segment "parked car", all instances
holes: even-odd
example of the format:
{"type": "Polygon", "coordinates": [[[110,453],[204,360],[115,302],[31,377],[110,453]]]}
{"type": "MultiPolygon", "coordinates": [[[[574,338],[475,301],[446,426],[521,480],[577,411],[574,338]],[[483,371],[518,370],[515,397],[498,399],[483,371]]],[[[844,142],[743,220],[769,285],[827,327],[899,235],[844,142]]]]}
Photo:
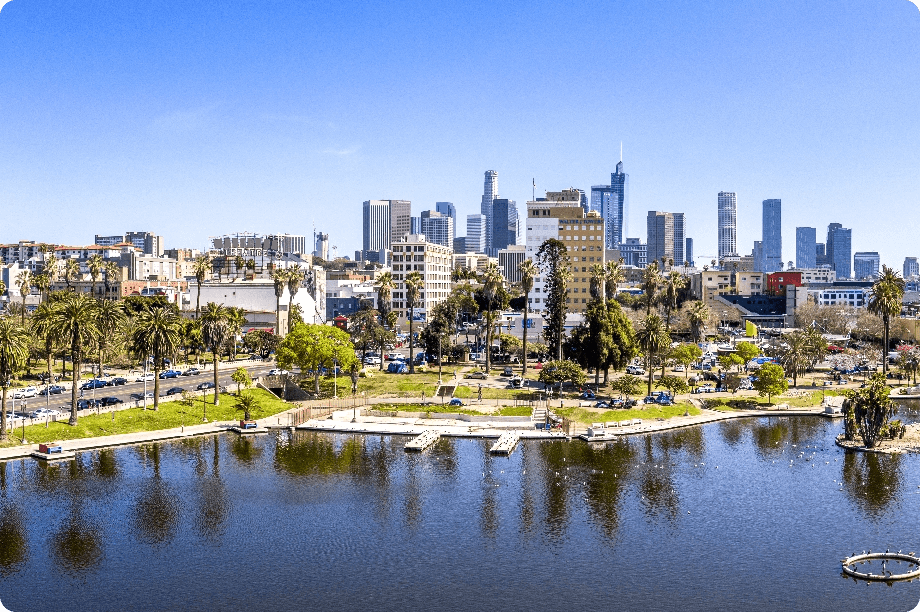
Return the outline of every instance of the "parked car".
{"type": "Polygon", "coordinates": [[[675,372],[684,372],[685,370],[685,366],[681,364],[678,364],[674,366],[672,370],[675,372]]]}
{"type": "Polygon", "coordinates": [[[608,408],[612,406],[608,403],[609,402],[604,401],[599,401],[595,404],[594,408],[608,408]]]}
{"type": "Polygon", "coordinates": [[[182,387],[173,387],[169,389],[168,389],[165,394],[167,396],[171,396],[176,394],[180,394],[186,390],[182,387]]]}
{"type": "Polygon", "coordinates": [[[631,375],[642,376],[646,375],[646,371],[641,367],[632,365],[628,365],[626,369],[626,373],[631,375]]]}
{"type": "Polygon", "coordinates": [[[95,408],[98,406],[101,406],[100,400],[86,399],[81,399],[77,401],[77,410],[83,410],[95,408]]]}
{"type": "Polygon", "coordinates": [[[507,376],[509,377],[514,375],[513,368],[509,366],[507,366],[503,368],[501,375],[502,376],[507,376]]]}
{"type": "Polygon", "coordinates": [[[135,382],[138,382],[153,381],[155,377],[153,373],[147,373],[139,376],[135,379],[135,382]]]}
{"type": "Polygon", "coordinates": [[[108,386],[107,381],[100,379],[92,379],[87,381],[80,386],[80,390],[88,390],[102,388],[108,386]]]}
{"type": "Polygon", "coordinates": [[[124,385],[128,383],[127,379],[123,377],[115,377],[110,380],[111,385],[115,386],[119,386],[124,385]]]}
{"type": "Polygon", "coordinates": [[[41,418],[56,418],[64,415],[59,410],[44,408],[40,408],[32,412],[31,412],[29,416],[34,419],[41,418]]]}
{"type": "Polygon", "coordinates": [[[465,374],[464,377],[466,379],[474,379],[485,380],[487,377],[487,373],[480,371],[475,371],[465,374]]]}
{"type": "Polygon", "coordinates": [[[669,406],[673,404],[673,398],[666,394],[661,393],[656,400],[656,404],[663,406],[669,406]]]}
{"type": "Polygon", "coordinates": [[[40,395],[53,395],[62,394],[66,389],[62,386],[56,385],[52,385],[47,387],[40,392],[40,395]]]}
{"type": "Polygon", "coordinates": [[[453,406],[465,406],[460,398],[452,398],[449,403],[448,405],[453,406]]]}
{"type": "Polygon", "coordinates": [[[585,389],[579,397],[582,399],[588,400],[592,400],[596,399],[594,392],[589,389],[585,389]]]}
{"type": "Polygon", "coordinates": [[[146,396],[147,399],[153,399],[153,392],[149,391],[145,393],[147,394],[141,393],[134,393],[130,395],[130,399],[137,401],[143,400],[146,396]]]}
{"type": "Polygon", "coordinates": [[[249,356],[249,360],[256,361],[256,360],[260,361],[262,360],[261,356],[253,354],[249,356]]]}
{"type": "Polygon", "coordinates": [[[124,402],[120,399],[113,396],[109,396],[98,399],[98,402],[103,406],[110,406],[120,404],[124,402]]]}
{"type": "Polygon", "coordinates": [[[643,403],[648,404],[656,403],[658,399],[657,396],[652,395],[648,395],[643,399],[643,403]]]}
{"type": "Polygon", "coordinates": [[[389,363],[386,371],[389,373],[401,374],[408,373],[409,369],[408,365],[406,363],[399,361],[389,363]]]}
{"type": "Polygon", "coordinates": [[[364,359],[364,364],[367,365],[380,365],[381,361],[379,357],[373,356],[369,356],[364,359]]]}
{"type": "Polygon", "coordinates": [[[518,389],[523,387],[524,381],[520,376],[514,376],[510,381],[511,387],[518,389]]]}
{"type": "Polygon", "coordinates": [[[159,374],[159,379],[167,379],[178,378],[182,373],[177,370],[165,370],[159,374]]]}
{"type": "Polygon", "coordinates": [[[196,386],[196,390],[202,390],[213,389],[215,386],[213,382],[203,382],[196,386]]]}
{"type": "Polygon", "coordinates": [[[195,367],[191,367],[182,372],[182,376],[193,376],[201,374],[201,371],[197,368],[195,367]]]}
{"type": "Polygon", "coordinates": [[[35,397],[38,393],[37,388],[33,386],[29,386],[24,388],[15,390],[12,396],[15,399],[21,399],[35,397]]]}
{"type": "Polygon", "coordinates": [[[288,375],[292,374],[289,371],[275,368],[276,369],[272,369],[266,374],[269,376],[281,376],[288,375]]]}

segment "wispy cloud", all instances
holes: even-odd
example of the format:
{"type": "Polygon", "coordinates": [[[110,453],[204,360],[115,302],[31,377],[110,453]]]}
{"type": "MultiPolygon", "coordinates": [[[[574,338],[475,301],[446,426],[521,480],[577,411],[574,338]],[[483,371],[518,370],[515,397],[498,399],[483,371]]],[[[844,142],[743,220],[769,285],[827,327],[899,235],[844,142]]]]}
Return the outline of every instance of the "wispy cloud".
{"type": "Polygon", "coordinates": [[[361,149],[360,145],[349,148],[343,149],[325,149],[323,152],[324,154],[336,156],[340,157],[344,157],[352,155],[356,153],[361,149]]]}

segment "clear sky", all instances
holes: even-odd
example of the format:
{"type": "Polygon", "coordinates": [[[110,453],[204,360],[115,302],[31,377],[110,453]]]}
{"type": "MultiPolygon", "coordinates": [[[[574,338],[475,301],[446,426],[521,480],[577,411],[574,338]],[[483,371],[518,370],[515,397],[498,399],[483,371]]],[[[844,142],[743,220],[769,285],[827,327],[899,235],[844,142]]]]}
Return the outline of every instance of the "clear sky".
{"type": "Polygon", "coordinates": [[[629,235],[644,238],[646,210],[684,212],[697,255],[716,254],[716,204],[719,190],[738,192],[740,251],[748,253],[761,231],[761,200],[783,200],[783,259],[794,259],[795,226],[817,226],[820,241],[830,221],[853,228],[853,250],[880,250],[883,262],[900,268],[905,255],[920,256],[917,239],[920,187],[920,11],[908,0],[770,2],[739,0],[564,2],[261,1],[257,2],[161,2],[11,0],[0,11],[0,242],[29,239],[88,245],[95,235],[146,229],[163,235],[167,246],[205,247],[208,236],[237,231],[328,232],[340,255],[351,255],[361,244],[361,202],[368,199],[410,199],[414,215],[440,201],[453,201],[462,217],[458,235],[465,233],[465,215],[479,211],[485,169],[499,171],[499,194],[524,204],[531,196],[531,180],[542,191],[607,183],[624,142],[624,164],[631,180],[629,235]]]}

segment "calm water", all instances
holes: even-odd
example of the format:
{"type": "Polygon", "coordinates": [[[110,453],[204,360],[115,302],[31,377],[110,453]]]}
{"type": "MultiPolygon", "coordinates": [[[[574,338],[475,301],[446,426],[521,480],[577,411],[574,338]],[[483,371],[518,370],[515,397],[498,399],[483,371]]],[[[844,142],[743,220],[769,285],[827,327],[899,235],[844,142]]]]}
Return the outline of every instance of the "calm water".
{"type": "Polygon", "coordinates": [[[581,442],[526,443],[509,458],[489,458],[490,441],[444,440],[422,455],[408,455],[401,449],[407,438],[300,433],[243,440],[227,436],[82,454],[77,461],[47,467],[25,459],[0,466],[0,600],[14,612],[54,609],[87,610],[477,610],[489,608],[552,610],[567,608],[662,610],[860,610],[873,603],[877,610],[910,610],[920,599],[920,582],[870,586],[840,577],[839,558],[858,550],[891,548],[920,551],[920,457],[847,455],[832,444],[841,424],[814,418],[764,418],[715,424],[593,448],[581,442]]]}

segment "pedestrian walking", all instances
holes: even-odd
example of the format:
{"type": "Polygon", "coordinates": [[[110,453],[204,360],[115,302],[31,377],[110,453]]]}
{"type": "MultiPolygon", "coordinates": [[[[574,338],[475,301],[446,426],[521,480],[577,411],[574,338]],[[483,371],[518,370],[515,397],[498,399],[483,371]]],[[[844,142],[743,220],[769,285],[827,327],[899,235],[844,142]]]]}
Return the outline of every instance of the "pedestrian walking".
{"type": "Polygon", "coordinates": [[[482,398],[482,386],[483,385],[479,384],[478,391],[478,400],[481,404],[482,398]]]}

